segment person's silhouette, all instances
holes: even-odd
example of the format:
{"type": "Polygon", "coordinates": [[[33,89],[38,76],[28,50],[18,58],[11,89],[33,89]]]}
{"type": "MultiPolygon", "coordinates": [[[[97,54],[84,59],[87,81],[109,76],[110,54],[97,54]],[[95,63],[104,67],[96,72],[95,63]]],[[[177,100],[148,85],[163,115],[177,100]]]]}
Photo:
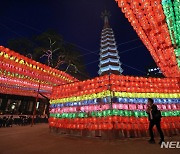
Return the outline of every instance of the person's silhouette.
{"type": "Polygon", "coordinates": [[[153,131],[153,126],[156,125],[156,127],[160,135],[160,139],[161,137],[159,144],[161,144],[164,140],[164,135],[161,129],[160,120],[161,122],[161,113],[157,108],[157,107],[154,103],[153,99],[149,98],[148,99],[147,108],[146,113],[148,114],[148,118],[150,122],[149,123],[149,133],[151,138],[150,139],[148,142],[151,143],[155,143],[153,131]]]}

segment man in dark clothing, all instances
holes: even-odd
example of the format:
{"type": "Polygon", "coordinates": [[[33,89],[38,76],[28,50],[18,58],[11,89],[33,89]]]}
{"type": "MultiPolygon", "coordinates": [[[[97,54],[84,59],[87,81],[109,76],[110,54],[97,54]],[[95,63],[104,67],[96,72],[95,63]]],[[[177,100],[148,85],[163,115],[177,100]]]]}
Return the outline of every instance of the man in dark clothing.
{"type": "Polygon", "coordinates": [[[160,135],[160,139],[161,137],[159,144],[160,144],[164,141],[164,137],[163,133],[161,129],[160,123],[161,119],[161,114],[159,110],[158,110],[156,105],[154,103],[153,99],[149,98],[148,99],[147,108],[146,113],[148,114],[148,118],[150,122],[149,123],[149,132],[151,139],[150,137],[149,143],[155,143],[153,131],[153,126],[156,125],[156,127],[160,135]]]}

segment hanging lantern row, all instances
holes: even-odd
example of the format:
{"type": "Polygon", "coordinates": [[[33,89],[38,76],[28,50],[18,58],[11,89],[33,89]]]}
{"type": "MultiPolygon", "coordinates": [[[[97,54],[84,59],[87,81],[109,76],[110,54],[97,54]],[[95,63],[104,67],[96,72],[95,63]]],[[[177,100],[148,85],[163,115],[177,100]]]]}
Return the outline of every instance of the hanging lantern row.
{"type": "MultiPolygon", "coordinates": [[[[134,123],[144,124],[148,124],[149,122],[147,118],[145,117],[130,117],[114,116],[107,116],[105,117],[97,117],[81,118],[72,118],[74,119],[68,118],[57,118],[53,117],[49,118],[49,122],[58,123],[71,124],[69,123],[74,124],[83,124],[100,123],[113,123],[111,122],[118,123],[129,123],[136,124],[134,123]]],[[[162,118],[162,122],[175,122],[180,123],[179,118],[180,117],[176,117],[172,116],[173,117],[164,117],[162,118]]]]}
{"type": "MultiPolygon", "coordinates": [[[[110,110],[98,111],[94,111],[86,113],[87,112],[79,112],[75,113],[77,112],[71,113],[64,113],[60,114],[60,113],[55,114],[51,113],[50,116],[50,117],[65,118],[79,118],[96,117],[113,116],[126,116],[130,117],[128,116],[141,117],[147,117],[147,113],[145,111],[141,111],[135,110],[134,111],[128,110],[109,109],[110,110]]],[[[162,116],[180,116],[180,110],[177,110],[173,111],[163,111],[161,112],[162,116]]]]}
{"type": "Polygon", "coordinates": [[[135,1],[130,2],[126,0],[114,0],[119,3],[118,4],[125,16],[131,24],[138,35],[141,39],[142,41],[150,52],[153,58],[158,66],[166,77],[180,77],[180,71],[177,64],[176,58],[170,37],[167,24],[164,21],[165,17],[160,0],[156,0],[156,1],[153,0],[135,1]]]}
{"type": "Polygon", "coordinates": [[[146,92],[159,93],[179,93],[180,91],[180,79],[176,78],[163,78],[165,79],[157,78],[150,78],[122,76],[115,75],[111,75],[111,76],[107,77],[109,76],[98,77],[92,80],[90,80],[79,82],[69,84],[61,86],[54,87],[52,93],[52,99],[55,99],[68,97],[85,95],[102,92],[108,90],[110,86],[110,90],[114,91],[131,92],[135,92],[142,93],[146,92]]]}
{"type": "MultiPolygon", "coordinates": [[[[31,92],[32,90],[37,91],[39,84],[39,82],[37,81],[32,80],[29,78],[22,78],[25,76],[19,76],[16,74],[12,74],[8,72],[4,72],[4,70],[2,74],[1,68],[0,71],[0,85],[4,87],[7,87],[8,89],[12,88],[12,90],[7,91],[8,95],[9,94],[24,95],[22,91],[18,91],[20,90],[18,89],[24,90],[24,94],[25,92],[28,97],[28,93],[31,97],[33,95],[34,97],[34,91],[32,95],[31,92]],[[17,88],[18,90],[16,90],[17,88]],[[11,92],[13,93],[10,93],[11,92]]],[[[52,90],[52,86],[46,83],[42,82],[41,84],[40,82],[40,90],[41,92],[45,92],[49,94],[51,94],[52,90]]],[[[3,92],[0,93],[6,93],[6,90],[3,92]]]]}
{"type": "MultiPolygon", "coordinates": [[[[145,117],[135,117],[119,116],[106,116],[104,117],[97,117],[81,118],[57,118],[53,117],[49,118],[49,122],[61,123],[68,124],[68,123],[75,124],[83,124],[100,123],[109,123],[107,122],[111,123],[113,122],[116,123],[129,123],[136,124],[134,123],[144,124],[149,123],[148,119],[145,117]]],[[[180,123],[179,118],[179,117],[172,116],[170,117],[164,117],[162,118],[162,122],[175,122],[180,123]]]]}
{"type": "Polygon", "coordinates": [[[180,7],[180,1],[178,0],[174,0],[173,2],[169,0],[170,1],[162,0],[162,5],[164,12],[164,13],[166,17],[166,22],[168,26],[169,32],[174,49],[179,69],[180,67],[180,57],[179,59],[180,53],[180,10],[179,5],[180,7]]]}
{"type": "Polygon", "coordinates": [[[37,90],[40,83],[40,91],[46,93],[50,93],[47,95],[51,94],[52,90],[52,86],[61,84],[65,84],[71,82],[77,81],[76,79],[63,72],[49,67],[40,63],[33,61],[33,60],[23,56],[9,49],[2,46],[0,46],[0,83],[3,88],[1,93],[15,94],[17,95],[36,96],[34,91],[38,91],[37,90]],[[23,90],[25,94],[23,94],[23,90]]]}
{"type": "Polygon", "coordinates": [[[111,74],[110,77],[111,80],[116,80],[128,82],[128,81],[131,82],[141,82],[156,83],[175,83],[173,84],[179,83],[180,79],[178,78],[161,78],[145,77],[141,77],[127,76],[119,75],[111,74]]]}
{"type": "MultiPolygon", "coordinates": [[[[81,129],[92,130],[110,130],[114,129],[127,130],[147,130],[148,128],[148,122],[147,118],[142,118],[126,117],[122,117],[114,116],[112,117],[92,118],[81,118],[69,119],[49,118],[49,123],[50,127],[60,128],[71,129],[78,129],[83,130],[81,129]]],[[[162,129],[168,130],[171,129],[180,129],[179,117],[164,117],[161,123],[162,129]]]]}
{"type": "MultiPolygon", "coordinates": [[[[78,107],[82,106],[101,105],[113,103],[117,103],[136,104],[138,107],[138,109],[142,109],[142,108],[146,109],[143,106],[147,104],[147,98],[118,98],[112,97],[114,98],[106,97],[104,98],[98,99],[86,100],[78,102],[70,102],[62,103],[52,104],[51,103],[50,108],[56,108],[69,107],[73,107],[78,106],[78,107]]],[[[180,97],[179,99],[171,98],[153,98],[155,104],[159,104],[161,105],[165,104],[169,105],[176,104],[178,105],[180,101],[180,97]]]]}
{"type": "MultiPolygon", "coordinates": [[[[27,79],[27,81],[19,79],[14,79],[9,77],[5,77],[1,75],[0,76],[0,84],[6,87],[11,86],[24,88],[28,88],[37,90],[39,86],[39,84],[37,83],[33,83],[32,81],[28,81],[27,79]]],[[[52,86],[48,86],[48,85],[41,84],[40,89],[42,89],[44,91],[48,91],[50,94],[52,90],[52,86]]]]}
{"type": "Polygon", "coordinates": [[[111,88],[112,91],[116,91],[127,92],[134,92],[141,93],[145,92],[150,93],[148,92],[155,93],[178,93],[180,92],[180,88],[176,87],[178,88],[170,88],[172,89],[164,88],[165,89],[161,88],[152,88],[150,87],[146,88],[148,87],[141,88],[132,86],[131,88],[131,85],[133,84],[127,84],[126,83],[126,87],[121,87],[117,85],[112,85],[111,88]],[[127,85],[128,85],[130,86],[128,87],[127,85]]]}
{"type": "Polygon", "coordinates": [[[54,77],[49,75],[45,72],[39,71],[34,71],[36,70],[32,68],[28,68],[27,70],[27,66],[25,66],[21,64],[14,62],[15,61],[9,62],[10,61],[6,59],[2,59],[4,60],[0,61],[0,68],[5,71],[10,72],[14,74],[17,74],[27,76],[32,78],[35,79],[43,81],[47,81],[51,83],[51,84],[55,83],[57,84],[61,84],[62,82],[63,81],[58,78],[59,77],[54,77]]]}
{"type": "Polygon", "coordinates": [[[86,100],[98,98],[102,98],[110,96],[113,97],[117,97],[134,98],[180,98],[180,93],[138,93],[122,92],[112,92],[108,90],[106,91],[102,91],[104,92],[97,93],[86,95],[79,96],[75,97],[76,96],[66,98],[58,99],[51,99],[53,98],[51,95],[51,98],[50,103],[52,104],[56,103],[60,103],[73,102],[86,100]]]}
{"type": "Polygon", "coordinates": [[[36,78],[32,78],[28,76],[17,74],[19,73],[8,72],[5,70],[0,69],[0,75],[2,75],[4,77],[11,78],[13,81],[13,79],[16,80],[20,80],[26,82],[31,82],[35,84],[39,84],[37,83],[42,82],[40,83],[46,86],[51,86],[52,84],[52,83],[45,81],[41,81],[36,78]]]}
{"type": "MultiPolygon", "coordinates": [[[[141,88],[132,86],[134,84],[126,84],[126,87],[122,87],[117,85],[112,85],[110,88],[111,91],[118,92],[122,92],[143,93],[179,93],[180,91],[180,90],[177,86],[177,88],[156,88],[150,88],[152,87],[147,88],[145,87],[141,88]]],[[[54,99],[58,99],[78,96],[89,95],[97,94],[108,90],[108,86],[103,86],[105,87],[102,87],[94,89],[88,89],[83,91],[79,91],[73,92],[74,90],[70,91],[72,92],[66,92],[68,91],[67,89],[60,91],[54,91],[53,89],[52,97],[50,98],[54,99]]]]}
{"type": "MultiPolygon", "coordinates": [[[[113,109],[124,110],[130,110],[134,111],[136,110],[140,111],[142,110],[146,110],[146,104],[131,104],[113,103],[112,106],[112,108],[110,104],[98,105],[79,106],[69,107],[62,107],[50,108],[50,113],[54,113],[59,114],[65,113],[82,112],[86,112],[86,113],[94,111],[102,111],[107,110],[111,108],[113,109]]],[[[158,104],[157,107],[162,111],[163,111],[172,110],[170,111],[180,110],[180,104],[158,104]]]]}
{"type": "Polygon", "coordinates": [[[114,96],[117,97],[121,97],[136,98],[180,98],[180,93],[130,93],[126,92],[128,93],[124,92],[114,92],[114,96]]]}
{"type": "MultiPolygon", "coordinates": [[[[6,87],[0,86],[0,93],[5,94],[18,95],[25,96],[29,96],[36,97],[37,96],[37,92],[33,90],[25,90],[18,87],[6,87]]],[[[46,95],[48,97],[50,97],[49,94],[43,94],[46,95]]],[[[37,97],[42,98],[42,96],[40,95],[37,97]]]]}
{"type": "Polygon", "coordinates": [[[18,67],[18,68],[14,68],[15,70],[19,68],[19,69],[24,69],[24,71],[29,71],[35,75],[38,74],[43,74],[50,77],[51,78],[55,78],[62,81],[66,83],[76,81],[78,80],[73,77],[72,77],[66,73],[52,68],[42,64],[33,60],[23,56],[7,48],[5,48],[2,46],[0,46],[0,61],[4,61],[5,63],[10,65],[11,66],[18,67]]]}

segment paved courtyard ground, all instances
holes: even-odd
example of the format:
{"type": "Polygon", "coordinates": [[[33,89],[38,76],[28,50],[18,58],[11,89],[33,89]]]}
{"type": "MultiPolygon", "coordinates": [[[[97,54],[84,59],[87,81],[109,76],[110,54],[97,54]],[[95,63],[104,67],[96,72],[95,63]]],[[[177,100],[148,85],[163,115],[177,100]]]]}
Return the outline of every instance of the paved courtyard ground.
{"type": "MultiPolygon", "coordinates": [[[[158,144],[148,144],[147,142],[148,138],[128,139],[110,141],[97,139],[82,138],[76,137],[71,137],[59,135],[55,135],[54,133],[50,133],[48,128],[48,124],[39,124],[32,127],[28,126],[15,126],[11,128],[0,128],[0,154],[132,154],[180,154],[180,149],[161,149],[158,144]]],[[[180,141],[180,136],[174,136],[172,137],[166,137],[166,141],[180,141]]]]}

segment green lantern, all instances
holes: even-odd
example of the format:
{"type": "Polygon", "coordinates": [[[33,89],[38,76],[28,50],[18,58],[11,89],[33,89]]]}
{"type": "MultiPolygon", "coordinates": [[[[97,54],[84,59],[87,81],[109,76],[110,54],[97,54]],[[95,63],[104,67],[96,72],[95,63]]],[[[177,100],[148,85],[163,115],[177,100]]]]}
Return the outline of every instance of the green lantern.
{"type": "Polygon", "coordinates": [[[134,111],[134,115],[135,117],[139,117],[139,112],[138,111],[134,111]]]}
{"type": "Polygon", "coordinates": [[[113,109],[112,114],[114,115],[118,115],[118,110],[117,109],[113,109]]]}

